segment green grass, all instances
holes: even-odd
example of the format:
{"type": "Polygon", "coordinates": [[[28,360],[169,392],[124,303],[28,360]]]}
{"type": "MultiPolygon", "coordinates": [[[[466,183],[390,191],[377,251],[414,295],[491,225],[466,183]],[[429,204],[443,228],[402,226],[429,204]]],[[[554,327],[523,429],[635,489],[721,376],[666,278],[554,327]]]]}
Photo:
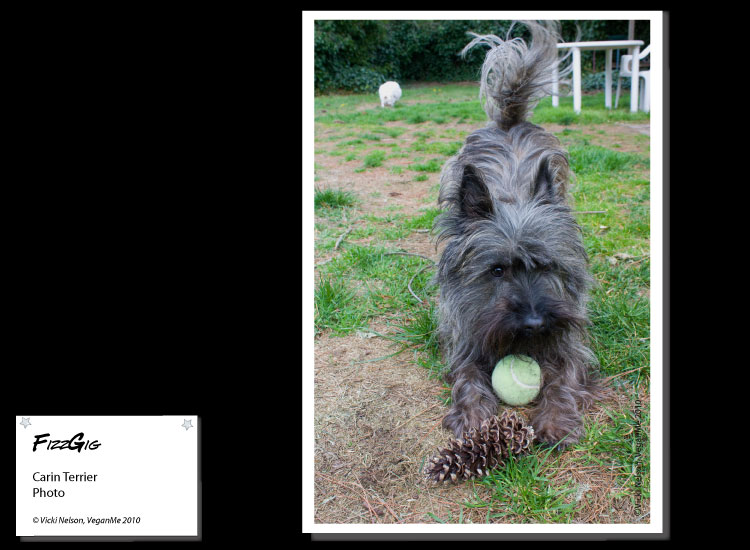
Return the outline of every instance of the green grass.
{"type": "Polygon", "coordinates": [[[600,290],[595,291],[589,308],[592,325],[590,332],[593,344],[593,349],[597,356],[604,375],[615,375],[625,371],[622,367],[639,368],[629,378],[639,383],[649,376],[649,318],[650,304],[648,300],[628,293],[612,293],[608,296],[600,290]]]}
{"type": "Polygon", "coordinates": [[[585,437],[575,447],[584,459],[584,465],[594,464],[618,469],[623,479],[620,490],[629,497],[649,498],[650,494],[650,485],[648,475],[650,460],[650,453],[647,443],[648,436],[644,428],[650,424],[650,413],[648,407],[642,408],[639,413],[633,398],[625,410],[606,410],[607,421],[595,421],[587,424],[585,437]],[[637,474],[644,474],[641,481],[637,483],[637,474]]]}
{"type": "Polygon", "coordinates": [[[390,128],[381,127],[377,127],[372,129],[372,133],[381,133],[386,135],[392,138],[398,137],[403,134],[406,130],[403,128],[390,127],[390,128]]]}
{"type": "MultiPolygon", "coordinates": [[[[422,306],[412,310],[407,318],[401,319],[402,325],[394,327],[393,341],[400,345],[400,352],[410,352],[416,365],[426,369],[430,378],[440,380],[447,368],[441,357],[439,342],[437,334],[438,318],[436,306],[432,303],[426,303],[422,306]]],[[[450,403],[450,387],[444,384],[441,399],[446,406],[450,403]]]]}
{"type": "Polygon", "coordinates": [[[316,188],[314,194],[314,201],[316,210],[323,208],[339,208],[351,206],[355,205],[356,199],[351,192],[330,188],[322,189],[316,188]]]}
{"type": "MultiPolygon", "coordinates": [[[[440,87],[441,93],[434,92],[432,88],[403,86],[403,96],[394,108],[380,108],[377,94],[319,96],[315,101],[315,122],[328,124],[338,121],[360,127],[368,127],[395,121],[404,121],[410,124],[421,124],[429,121],[436,124],[443,124],[447,122],[484,122],[487,118],[478,100],[478,88],[471,86],[448,85],[440,87]],[[372,108],[362,109],[364,105],[372,108]]],[[[620,121],[649,121],[649,113],[630,113],[628,93],[622,96],[617,109],[605,109],[604,104],[604,91],[598,93],[583,95],[581,113],[577,115],[573,110],[573,97],[559,97],[559,108],[552,107],[551,97],[543,98],[537,106],[531,120],[536,124],[553,123],[568,125],[573,124],[596,124],[620,121]]]]}
{"type": "Polygon", "coordinates": [[[503,519],[512,519],[514,523],[569,523],[575,511],[575,504],[570,497],[577,490],[571,480],[558,484],[550,478],[546,461],[551,451],[539,453],[522,456],[510,456],[503,465],[492,470],[490,474],[474,482],[474,493],[472,498],[464,504],[469,508],[487,508],[486,518],[488,523],[503,519]]]}
{"type": "Polygon", "coordinates": [[[413,151],[424,152],[432,154],[440,154],[449,157],[454,155],[459,151],[463,144],[464,143],[458,141],[450,142],[427,142],[424,138],[419,140],[409,148],[413,151]]]}
{"type": "Polygon", "coordinates": [[[646,167],[648,166],[648,159],[638,154],[617,152],[601,146],[585,145],[574,145],[569,148],[570,169],[578,176],[596,173],[605,173],[609,174],[620,171],[639,165],[646,167]]]}
{"type": "Polygon", "coordinates": [[[423,163],[416,162],[410,165],[410,169],[414,171],[427,172],[440,172],[443,166],[444,161],[437,159],[431,159],[423,163]]]}
{"type": "MultiPolygon", "coordinates": [[[[365,326],[368,320],[378,316],[389,315],[394,318],[407,314],[419,305],[419,301],[408,291],[408,284],[413,276],[412,288],[417,295],[426,296],[430,277],[429,269],[424,271],[414,278],[413,275],[428,262],[421,258],[392,253],[397,251],[380,247],[351,245],[341,254],[321,268],[321,284],[330,285],[330,281],[347,281],[335,289],[342,299],[335,302],[338,307],[338,315],[324,315],[325,323],[316,324],[319,328],[330,328],[336,334],[347,334],[365,326]],[[349,295],[344,289],[356,289],[356,300],[343,300],[349,295]]],[[[390,229],[396,233],[389,235],[387,230],[381,230],[379,236],[385,240],[390,236],[396,239],[412,231],[408,228],[396,227],[390,229]]],[[[320,299],[326,298],[329,304],[330,289],[326,288],[320,299]]],[[[322,307],[324,313],[332,310],[328,307],[322,307]]]]}
{"type": "Polygon", "coordinates": [[[413,132],[414,137],[416,137],[422,140],[434,137],[436,131],[429,129],[426,130],[422,131],[417,131],[413,132]]]}
{"type": "Polygon", "coordinates": [[[576,124],[603,124],[621,121],[646,121],[650,119],[649,114],[641,111],[630,113],[630,106],[629,96],[621,96],[618,109],[605,109],[604,104],[604,91],[595,94],[582,96],[581,113],[576,114],[573,109],[573,97],[559,97],[559,107],[553,107],[551,97],[541,99],[534,111],[531,121],[537,124],[554,123],[565,125],[576,124]]]}
{"type": "Polygon", "coordinates": [[[460,122],[482,122],[486,120],[486,116],[481,107],[474,100],[459,103],[441,104],[432,103],[411,105],[398,105],[392,109],[373,108],[361,111],[348,112],[343,110],[332,114],[321,114],[315,118],[318,123],[331,123],[336,120],[340,120],[345,124],[368,125],[376,125],[396,121],[403,121],[409,124],[419,124],[430,121],[439,125],[449,121],[460,122]]]}
{"type": "Polygon", "coordinates": [[[365,143],[360,139],[355,139],[353,140],[349,140],[341,142],[337,145],[346,147],[350,146],[359,145],[365,143]]]}
{"type": "Polygon", "coordinates": [[[372,168],[381,166],[384,160],[386,155],[383,151],[375,151],[365,156],[363,166],[366,168],[372,168]]]}
{"type": "Polygon", "coordinates": [[[431,229],[436,218],[440,214],[440,210],[437,208],[426,208],[424,213],[418,216],[403,221],[403,226],[409,229],[431,229]]]}
{"type": "Polygon", "coordinates": [[[316,333],[325,328],[357,327],[361,326],[364,314],[361,308],[357,307],[354,293],[342,279],[327,277],[322,276],[315,290],[315,327],[316,333]]]}
{"type": "Polygon", "coordinates": [[[649,214],[649,181],[643,175],[648,166],[648,158],[641,155],[620,152],[593,145],[570,146],[571,165],[576,173],[576,181],[572,193],[576,210],[589,211],[606,211],[602,214],[578,215],[577,220],[582,227],[584,243],[590,258],[591,271],[597,284],[591,291],[588,309],[592,323],[590,331],[592,346],[605,376],[633,371],[624,378],[636,384],[648,383],[649,367],[650,302],[648,296],[650,275],[649,246],[650,231],[649,214]]]}

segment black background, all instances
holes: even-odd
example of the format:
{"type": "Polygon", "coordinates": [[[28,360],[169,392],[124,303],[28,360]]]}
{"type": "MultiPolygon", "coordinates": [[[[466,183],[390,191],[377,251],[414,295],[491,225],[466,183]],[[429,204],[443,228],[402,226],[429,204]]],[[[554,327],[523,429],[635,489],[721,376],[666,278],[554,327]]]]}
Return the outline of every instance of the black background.
{"type": "MultiPolygon", "coordinates": [[[[183,7],[57,8],[16,15],[14,48],[8,53],[5,202],[6,340],[4,370],[7,414],[199,414],[202,421],[203,543],[238,541],[268,531],[276,538],[316,539],[300,532],[299,500],[300,354],[290,353],[299,336],[300,202],[292,199],[299,188],[300,64],[273,67],[262,51],[269,44],[287,41],[291,60],[298,60],[301,11],[277,13],[273,25],[248,24],[245,13],[183,7]]],[[[733,475],[736,451],[721,445],[742,436],[742,419],[725,408],[743,400],[742,383],[725,378],[744,363],[742,324],[744,317],[746,216],[743,102],[743,51],[711,28],[734,29],[741,40],[740,23],[709,12],[667,10],[666,25],[668,73],[665,77],[665,383],[665,517],[668,540],[683,540],[726,529],[733,507],[718,491],[739,486],[733,475]],[[720,363],[728,398],[704,394],[706,371],[717,372],[720,363]]]]}

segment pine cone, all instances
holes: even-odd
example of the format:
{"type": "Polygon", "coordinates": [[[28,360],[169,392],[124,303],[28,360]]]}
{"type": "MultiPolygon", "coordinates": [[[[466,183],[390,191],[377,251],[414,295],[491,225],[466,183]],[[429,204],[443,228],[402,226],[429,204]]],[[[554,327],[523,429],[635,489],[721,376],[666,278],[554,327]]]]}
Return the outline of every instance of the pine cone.
{"type": "Polygon", "coordinates": [[[479,428],[473,428],[463,434],[461,438],[451,440],[447,448],[438,449],[438,455],[431,459],[425,470],[427,478],[436,482],[465,480],[474,477],[486,475],[490,469],[503,464],[503,458],[508,457],[510,453],[519,454],[527,450],[534,438],[533,426],[526,425],[522,417],[514,411],[505,409],[500,417],[494,416],[485,420],[479,428]]]}

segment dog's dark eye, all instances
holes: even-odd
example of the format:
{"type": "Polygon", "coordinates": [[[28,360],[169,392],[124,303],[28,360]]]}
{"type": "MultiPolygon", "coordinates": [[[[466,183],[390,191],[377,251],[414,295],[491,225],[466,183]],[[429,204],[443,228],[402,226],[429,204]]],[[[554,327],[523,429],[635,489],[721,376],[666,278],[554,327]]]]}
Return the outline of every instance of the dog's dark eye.
{"type": "Polygon", "coordinates": [[[504,273],[502,266],[497,265],[499,266],[494,266],[491,270],[491,274],[496,277],[502,277],[504,273]]]}

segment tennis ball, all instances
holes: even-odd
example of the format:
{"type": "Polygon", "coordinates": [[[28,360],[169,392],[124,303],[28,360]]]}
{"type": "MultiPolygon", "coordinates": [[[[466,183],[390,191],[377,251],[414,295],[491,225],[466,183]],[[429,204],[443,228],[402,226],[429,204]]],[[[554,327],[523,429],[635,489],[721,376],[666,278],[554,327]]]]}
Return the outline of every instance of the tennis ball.
{"type": "Polygon", "coordinates": [[[541,372],[538,363],[528,356],[522,355],[509,355],[501,359],[496,365],[492,374],[492,386],[503,402],[511,406],[524,405],[530,402],[538,395],[541,381],[541,372]]]}

